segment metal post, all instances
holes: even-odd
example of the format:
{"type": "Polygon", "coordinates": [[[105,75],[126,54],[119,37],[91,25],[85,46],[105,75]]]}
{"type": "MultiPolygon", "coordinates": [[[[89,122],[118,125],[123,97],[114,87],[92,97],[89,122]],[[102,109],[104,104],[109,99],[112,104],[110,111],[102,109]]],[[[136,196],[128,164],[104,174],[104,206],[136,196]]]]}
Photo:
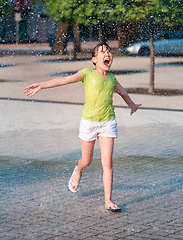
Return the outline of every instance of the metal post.
{"type": "Polygon", "coordinates": [[[16,44],[18,44],[19,40],[19,23],[21,20],[21,13],[19,12],[15,12],[15,16],[16,26],[16,44]]]}

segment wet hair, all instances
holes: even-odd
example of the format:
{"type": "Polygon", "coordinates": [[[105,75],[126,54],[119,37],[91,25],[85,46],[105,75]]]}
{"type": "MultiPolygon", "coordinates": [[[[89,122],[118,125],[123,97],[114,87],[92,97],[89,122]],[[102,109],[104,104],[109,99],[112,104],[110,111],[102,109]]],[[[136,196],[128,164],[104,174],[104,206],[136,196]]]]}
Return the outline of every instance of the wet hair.
{"type": "MultiPolygon", "coordinates": [[[[111,52],[111,50],[110,46],[106,43],[101,43],[103,44],[97,44],[94,48],[92,52],[92,58],[96,56],[97,56],[98,51],[99,47],[102,47],[102,52],[103,50],[103,46],[105,46],[107,50],[111,52]]],[[[92,63],[95,65],[96,65],[94,62],[92,63]]]]}

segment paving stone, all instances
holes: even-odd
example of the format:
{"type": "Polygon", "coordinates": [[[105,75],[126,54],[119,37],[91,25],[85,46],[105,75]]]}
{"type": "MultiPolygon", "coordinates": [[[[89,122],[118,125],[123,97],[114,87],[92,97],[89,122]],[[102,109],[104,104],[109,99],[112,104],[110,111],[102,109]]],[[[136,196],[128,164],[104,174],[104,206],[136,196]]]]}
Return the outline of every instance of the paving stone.
{"type": "MultiPolygon", "coordinates": [[[[102,239],[106,240],[131,239],[167,239],[183,239],[183,208],[182,204],[183,188],[183,149],[181,144],[183,140],[183,112],[170,107],[169,111],[141,109],[134,116],[129,116],[129,109],[123,108],[116,108],[116,115],[118,123],[119,137],[115,140],[114,163],[114,179],[113,200],[120,205],[123,210],[119,213],[109,213],[104,207],[104,193],[102,179],[102,170],[98,141],[94,153],[94,159],[90,167],[85,170],[77,194],[69,193],[67,183],[81,153],[78,137],[78,128],[82,109],[82,105],[40,102],[32,102],[0,100],[0,165],[1,169],[0,186],[1,190],[0,195],[1,200],[0,205],[0,236],[2,240],[20,239],[59,239],[63,240],[72,239],[102,239]]],[[[163,95],[157,100],[156,96],[150,96],[151,102],[158,105],[161,100],[161,107],[165,103],[163,95]]],[[[178,106],[182,106],[182,96],[176,98],[178,106]]],[[[134,95],[135,100],[140,101],[142,97],[134,95]]],[[[8,82],[7,87],[10,93],[12,86],[8,82]]],[[[169,97],[167,102],[169,107],[172,97],[169,97]]],[[[143,96],[145,100],[149,101],[148,96],[143,96]]],[[[72,89],[73,97],[75,93],[76,89],[72,89]]],[[[52,98],[53,92],[49,93],[52,98]]]]}

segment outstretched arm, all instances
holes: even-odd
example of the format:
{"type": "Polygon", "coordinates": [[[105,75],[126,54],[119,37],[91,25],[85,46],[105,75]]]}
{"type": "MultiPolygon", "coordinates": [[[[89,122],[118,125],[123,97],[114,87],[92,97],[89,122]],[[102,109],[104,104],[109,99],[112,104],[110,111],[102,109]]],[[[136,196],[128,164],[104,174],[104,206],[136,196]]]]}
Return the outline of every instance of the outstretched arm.
{"type": "Polygon", "coordinates": [[[135,104],[130,97],[123,87],[121,86],[119,82],[117,82],[116,87],[115,85],[114,91],[120,95],[124,100],[129,107],[131,108],[131,112],[130,115],[131,115],[138,110],[138,108],[143,104],[135,104]]]}
{"type": "Polygon", "coordinates": [[[60,77],[53,79],[49,81],[37,83],[31,85],[24,88],[24,94],[25,92],[27,96],[33,96],[37,93],[42,89],[52,88],[60,86],[69,84],[78,82],[82,80],[82,74],[80,72],[76,72],[78,73],[71,75],[67,77],[60,77]]]}

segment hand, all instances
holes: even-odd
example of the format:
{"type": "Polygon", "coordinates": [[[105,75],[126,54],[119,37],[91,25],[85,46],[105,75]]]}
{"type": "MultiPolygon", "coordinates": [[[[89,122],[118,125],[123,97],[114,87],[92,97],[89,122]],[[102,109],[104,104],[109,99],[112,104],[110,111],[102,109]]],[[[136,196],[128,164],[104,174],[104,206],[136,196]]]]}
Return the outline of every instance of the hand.
{"type": "Polygon", "coordinates": [[[24,87],[24,92],[22,93],[26,93],[26,96],[29,96],[29,94],[31,98],[33,96],[42,89],[41,88],[41,87],[39,83],[35,83],[37,84],[33,84],[25,88],[24,87]]]}
{"type": "Polygon", "coordinates": [[[138,108],[143,104],[136,104],[131,108],[131,112],[130,115],[131,115],[138,110],[138,108]]]}

